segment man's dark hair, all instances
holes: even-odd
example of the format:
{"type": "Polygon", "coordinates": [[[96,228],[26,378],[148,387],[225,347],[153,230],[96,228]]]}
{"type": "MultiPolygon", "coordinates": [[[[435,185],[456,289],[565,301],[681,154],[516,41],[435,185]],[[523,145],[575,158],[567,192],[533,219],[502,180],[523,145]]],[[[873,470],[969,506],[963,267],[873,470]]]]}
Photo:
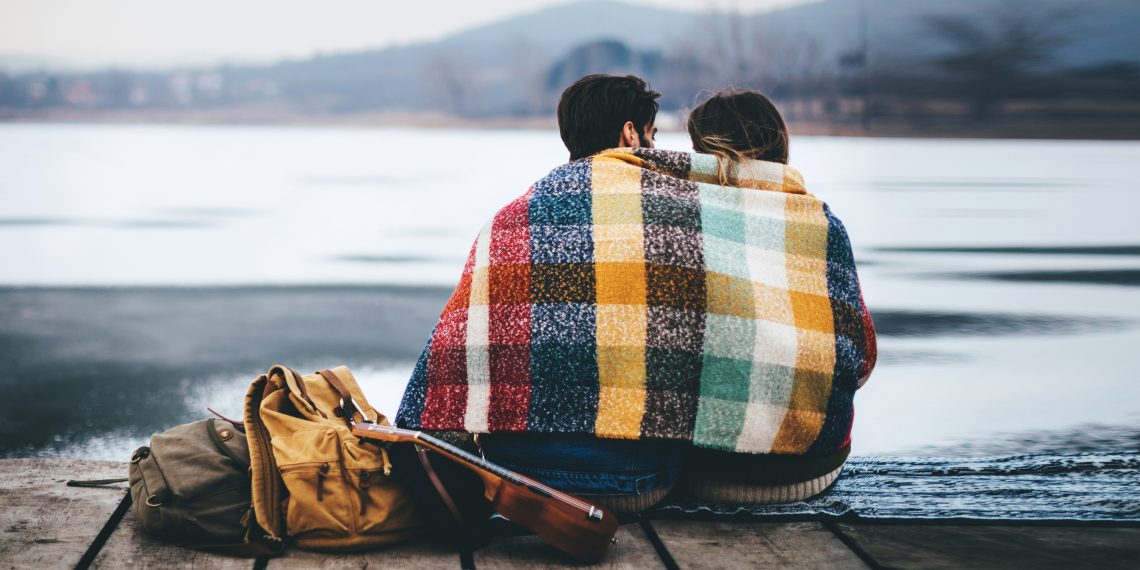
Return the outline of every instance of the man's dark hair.
{"type": "Polygon", "coordinates": [[[650,89],[648,83],[642,79],[631,75],[625,77],[597,74],[581,78],[562,93],[557,109],[558,121],[561,137],[570,153],[570,161],[587,157],[603,150],[617,146],[623,125],[628,121],[632,121],[642,138],[648,135],[644,130],[654,122],[659,106],[656,100],[661,94],[650,89]]]}

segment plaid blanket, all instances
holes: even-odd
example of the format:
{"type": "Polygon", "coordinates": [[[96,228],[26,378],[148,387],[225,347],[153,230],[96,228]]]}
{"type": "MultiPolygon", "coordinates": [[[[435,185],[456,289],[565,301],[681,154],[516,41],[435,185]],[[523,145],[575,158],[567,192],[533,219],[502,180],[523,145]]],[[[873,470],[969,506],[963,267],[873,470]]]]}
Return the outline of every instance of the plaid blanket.
{"type": "Polygon", "coordinates": [[[550,432],[591,434],[604,438],[651,438],[683,440],[702,447],[749,453],[826,453],[849,445],[854,392],[869,375],[877,354],[873,326],[862,298],[846,229],[823,202],[807,193],[798,172],[782,164],[754,161],[745,163],[722,185],[712,156],[653,149],[615,149],[558,167],[495,215],[477,237],[459,282],[416,365],[397,416],[397,425],[410,428],[486,432],[550,432]]]}

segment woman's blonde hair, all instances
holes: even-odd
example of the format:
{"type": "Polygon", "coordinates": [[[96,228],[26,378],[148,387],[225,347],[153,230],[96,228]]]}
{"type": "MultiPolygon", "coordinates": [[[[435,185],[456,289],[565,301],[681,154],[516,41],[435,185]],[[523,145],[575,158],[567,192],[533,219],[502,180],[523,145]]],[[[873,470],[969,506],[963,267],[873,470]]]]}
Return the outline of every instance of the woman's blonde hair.
{"type": "Polygon", "coordinates": [[[691,111],[687,123],[687,128],[695,151],[716,156],[718,161],[718,176],[722,184],[735,177],[738,164],[747,159],[762,160],[787,164],[789,153],[789,144],[787,128],[775,105],[762,93],[752,90],[729,88],[713,95],[691,111]]]}

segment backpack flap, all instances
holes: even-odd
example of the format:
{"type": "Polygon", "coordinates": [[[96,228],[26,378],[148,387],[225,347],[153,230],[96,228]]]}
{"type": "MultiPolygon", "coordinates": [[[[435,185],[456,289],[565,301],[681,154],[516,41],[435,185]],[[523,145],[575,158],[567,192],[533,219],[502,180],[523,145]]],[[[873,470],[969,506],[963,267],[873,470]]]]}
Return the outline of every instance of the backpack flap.
{"type": "Polygon", "coordinates": [[[251,499],[255,522],[271,540],[283,540],[285,536],[281,500],[284,492],[271,446],[271,437],[261,417],[260,411],[264,398],[275,394],[278,400],[281,396],[281,385],[272,381],[269,375],[260,375],[251,385],[246,395],[243,417],[250,459],[251,489],[251,499]]]}

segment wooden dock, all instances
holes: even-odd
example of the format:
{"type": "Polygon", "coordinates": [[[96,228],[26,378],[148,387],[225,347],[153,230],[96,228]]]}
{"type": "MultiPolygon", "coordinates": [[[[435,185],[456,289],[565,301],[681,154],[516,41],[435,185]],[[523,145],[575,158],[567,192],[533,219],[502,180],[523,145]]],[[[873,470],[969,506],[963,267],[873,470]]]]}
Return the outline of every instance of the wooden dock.
{"type": "MultiPolygon", "coordinates": [[[[828,520],[788,522],[647,519],[621,526],[617,543],[598,568],[644,569],[653,568],[793,568],[816,569],[878,568],[996,568],[1140,568],[1140,527],[1133,525],[1075,524],[984,524],[959,522],[897,523],[828,520]]],[[[125,476],[125,463],[95,461],[13,459],[0,461],[0,568],[209,568],[213,569],[360,568],[539,568],[582,567],[532,536],[498,537],[487,547],[472,553],[457,553],[428,539],[368,554],[330,555],[292,549],[279,558],[254,560],[225,557],[166,545],[148,538],[138,525],[126,500],[126,484],[101,488],[66,487],[65,481],[75,478],[105,478],[125,476]]]]}

